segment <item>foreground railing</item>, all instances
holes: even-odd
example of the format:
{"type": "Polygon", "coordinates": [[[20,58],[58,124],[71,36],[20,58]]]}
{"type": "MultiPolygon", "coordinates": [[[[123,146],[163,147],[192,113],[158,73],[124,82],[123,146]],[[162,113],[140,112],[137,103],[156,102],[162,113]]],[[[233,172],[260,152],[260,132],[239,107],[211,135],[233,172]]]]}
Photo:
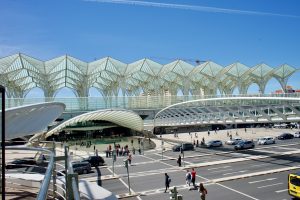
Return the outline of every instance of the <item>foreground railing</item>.
{"type": "Polygon", "coordinates": [[[136,109],[158,109],[162,108],[178,103],[186,101],[201,99],[217,98],[232,97],[300,97],[300,93],[288,93],[284,94],[258,94],[224,95],[201,95],[179,96],[174,95],[164,96],[133,96],[111,97],[81,97],[59,98],[6,98],[6,108],[10,108],[25,105],[48,102],[60,102],[66,104],[66,111],[91,111],[95,110],[113,108],[136,109]]]}
{"type": "MultiPolygon", "coordinates": [[[[12,155],[16,153],[15,149],[19,153],[15,159],[25,159],[19,156],[23,154],[32,157],[33,153],[38,158],[32,160],[37,161],[36,164],[19,164],[18,168],[22,168],[22,174],[24,174],[24,170],[26,166],[25,174],[30,174],[34,176],[34,174],[40,175],[42,171],[46,168],[45,172],[36,197],[37,200],[43,200],[51,198],[54,199],[71,199],[80,200],[80,197],[78,185],[78,176],[73,170],[70,155],[69,149],[66,145],[64,148],[65,151],[63,156],[56,156],[55,143],[51,142],[53,143],[53,147],[47,148],[23,147],[17,146],[19,147],[10,146],[6,147],[7,153],[8,155],[11,151],[12,155]],[[56,177],[58,172],[61,174],[61,170],[65,172],[65,181],[56,177]],[[65,165],[60,165],[62,164],[57,162],[65,160],[65,165]],[[58,170],[57,171],[57,166],[63,166],[58,170]],[[31,172],[27,169],[31,167],[31,172]],[[48,157],[46,161],[45,155],[48,157]],[[35,168],[38,168],[37,173],[35,168]],[[50,190],[52,193],[48,194],[50,190]]],[[[20,185],[25,184],[23,186],[27,188],[30,187],[24,183],[27,181],[29,185],[35,185],[33,183],[29,184],[29,182],[34,182],[34,180],[28,179],[21,179],[24,177],[13,177],[6,181],[12,185],[12,189],[15,184],[20,185]],[[11,179],[13,181],[8,181],[11,179]]],[[[12,170],[14,169],[14,164],[10,163],[12,170]]],[[[37,181],[36,184],[40,184],[37,181]]],[[[10,164],[6,163],[8,165],[10,164]]]]}

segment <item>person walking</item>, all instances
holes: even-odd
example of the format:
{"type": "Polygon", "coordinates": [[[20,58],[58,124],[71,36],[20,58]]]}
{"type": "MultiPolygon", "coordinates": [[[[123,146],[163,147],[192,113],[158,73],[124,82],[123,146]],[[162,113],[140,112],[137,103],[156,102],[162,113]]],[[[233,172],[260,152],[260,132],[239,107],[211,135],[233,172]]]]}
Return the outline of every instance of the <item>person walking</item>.
{"type": "Polygon", "coordinates": [[[179,155],[177,162],[179,167],[181,167],[181,155],[179,155]]]}
{"type": "Polygon", "coordinates": [[[192,175],[192,182],[195,189],[196,187],[195,183],[196,177],[196,170],[195,172],[194,168],[192,168],[191,177],[192,175]]]}
{"type": "Polygon", "coordinates": [[[129,152],[128,157],[128,161],[130,166],[131,166],[132,156],[129,152]]]}
{"type": "Polygon", "coordinates": [[[187,170],[186,177],[186,183],[189,187],[191,182],[192,177],[190,172],[188,171],[190,170],[187,170]]]}
{"type": "Polygon", "coordinates": [[[168,174],[166,172],[165,175],[165,191],[163,192],[167,193],[166,192],[169,188],[171,180],[168,174]]]}
{"type": "Polygon", "coordinates": [[[200,183],[199,188],[200,196],[201,200],[205,200],[206,198],[207,193],[207,189],[204,187],[203,183],[200,183]]]}

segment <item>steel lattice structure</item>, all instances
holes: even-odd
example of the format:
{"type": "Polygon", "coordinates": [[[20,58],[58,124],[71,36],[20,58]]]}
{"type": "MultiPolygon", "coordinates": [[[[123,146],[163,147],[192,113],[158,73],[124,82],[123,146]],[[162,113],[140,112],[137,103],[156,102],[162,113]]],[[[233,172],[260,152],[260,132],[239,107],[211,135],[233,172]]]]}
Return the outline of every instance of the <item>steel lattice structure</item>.
{"type": "Polygon", "coordinates": [[[10,98],[24,98],[29,91],[36,87],[41,88],[44,92],[45,97],[54,97],[61,88],[67,87],[73,90],[77,97],[87,97],[89,94],[89,89],[93,87],[97,89],[104,97],[109,96],[118,96],[121,90],[123,96],[137,96],[143,93],[157,96],[162,95],[167,91],[172,95],[177,95],[178,90],[182,91],[183,95],[215,95],[218,89],[221,94],[232,94],[236,86],[241,94],[246,94],[250,85],[254,83],[258,85],[261,93],[264,94],[266,85],[270,79],[276,78],[285,92],[288,79],[298,70],[290,65],[284,64],[276,68],[273,68],[263,63],[257,65],[253,67],[249,67],[238,62],[232,64],[224,67],[211,61],[204,62],[196,67],[182,60],[176,60],[170,63],[163,65],[146,58],[129,64],[124,63],[110,57],[106,57],[92,62],[87,63],[73,57],[66,55],[46,61],[42,61],[20,53],[9,56],[0,59],[0,84],[4,85],[7,89],[7,96],[10,98]]]}

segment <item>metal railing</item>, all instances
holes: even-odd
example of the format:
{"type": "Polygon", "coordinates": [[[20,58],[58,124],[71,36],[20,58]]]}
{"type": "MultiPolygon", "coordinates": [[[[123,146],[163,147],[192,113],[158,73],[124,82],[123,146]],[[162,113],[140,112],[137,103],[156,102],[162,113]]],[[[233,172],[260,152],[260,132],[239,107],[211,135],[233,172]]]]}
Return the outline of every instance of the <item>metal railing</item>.
{"type": "Polygon", "coordinates": [[[234,97],[300,97],[300,93],[287,93],[283,94],[251,94],[229,95],[199,95],[179,96],[175,95],[163,96],[129,96],[107,97],[81,97],[59,98],[6,98],[6,108],[10,108],[19,106],[39,103],[50,102],[60,102],[66,104],[66,111],[90,111],[102,109],[113,108],[136,109],[158,109],[166,107],[174,104],[179,103],[186,101],[201,99],[217,98],[234,97]]]}
{"type": "MultiPolygon", "coordinates": [[[[55,145],[54,141],[49,143],[53,143],[53,147],[47,148],[26,147],[22,147],[6,146],[6,150],[10,151],[11,150],[18,150],[18,154],[22,154],[22,150],[23,151],[31,151],[35,153],[38,152],[36,155],[40,154],[43,155],[47,154],[47,165],[45,174],[36,198],[38,200],[43,200],[48,199],[49,195],[49,191],[52,191],[53,196],[52,197],[53,199],[57,199],[56,196],[59,196],[59,199],[80,200],[80,195],[78,185],[78,174],[74,173],[72,165],[71,158],[68,147],[64,145],[64,156],[56,156],[55,149],[55,145]],[[57,182],[56,169],[56,165],[62,165],[56,162],[60,160],[64,160],[65,164],[63,168],[65,172],[65,182],[57,182]],[[52,189],[51,188],[51,179],[53,184],[52,189]]],[[[23,167],[36,167],[45,168],[37,165],[27,165],[27,164],[23,167]]],[[[31,175],[38,172],[30,172],[31,175]]],[[[43,163],[43,159],[40,161],[43,163]]],[[[19,178],[13,178],[16,180],[19,178]]],[[[23,154],[28,154],[26,153],[23,152],[23,154]]],[[[16,183],[11,182],[12,184],[16,183]]],[[[50,142],[45,142],[48,143],[50,142]]]]}

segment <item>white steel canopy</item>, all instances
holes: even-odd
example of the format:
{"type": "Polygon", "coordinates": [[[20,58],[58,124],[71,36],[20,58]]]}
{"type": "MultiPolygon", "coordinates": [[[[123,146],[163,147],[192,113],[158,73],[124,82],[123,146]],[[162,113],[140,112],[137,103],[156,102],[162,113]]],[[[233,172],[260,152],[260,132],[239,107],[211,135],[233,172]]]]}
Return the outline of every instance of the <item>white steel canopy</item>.
{"type": "Polygon", "coordinates": [[[226,124],[249,123],[270,123],[275,122],[298,121],[300,120],[300,98],[282,97],[228,97],[224,98],[212,98],[195,100],[174,104],[163,109],[157,113],[154,119],[154,126],[184,126],[202,124],[226,124]]]}
{"type": "Polygon", "coordinates": [[[124,127],[138,131],[142,131],[143,129],[143,121],[141,117],[137,114],[132,111],[128,110],[118,109],[108,109],[104,110],[99,110],[79,115],[64,122],[47,133],[46,137],[52,136],[50,135],[57,133],[65,128],[65,127],[76,124],[76,123],[81,122],[96,120],[101,120],[111,122],[120,126],[124,127]]]}
{"type": "Polygon", "coordinates": [[[250,85],[254,83],[258,85],[260,89],[260,93],[264,93],[265,87],[267,83],[271,78],[275,78],[280,84],[285,92],[289,77],[293,75],[297,69],[289,65],[285,64],[273,68],[263,63],[250,67],[240,63],[236,62],[224,67],[211,61],[204,62],[197,66],[194,66],[182,60],[177,60],[163,65],[146,58],[127,64],[110,57],[106,57],[88,63],[67,55],[62,56],[46,61],[41,61],[26,55],[20,53],[9,56],[0,59],[0,83],[6,87],[7,97],[24,98],[31,89],[37,87],[41,88],[44,92],[45,97],[54,97],[57,92],[63,87],[67,87],[73,90],[78,97],[88,97],[90,88],[95,88],[104,96],[118,96],[121,89],[123,95],[133,96],[134,95],[139,96],[141,93],[154,95],[163,94],[167,91],[172,95],[177,95],[177,91],[182,91],[184,95],[194,94],[199,95],[216,95],[218,90],[224,95],[232,94],[235,88],[238,88],[240,94],[246,94],[250,85]]]}
{"type": "Polygon", "coordinates": [[[54,103],[43,103],[25,106],[18,107],[6,110],[6,139],[11,139],[15,138],[22,137],[46,131],[47,126],[51,123],[61,115],[65,109],[65,105],[62,103],[52,102],[54,103]]]}

